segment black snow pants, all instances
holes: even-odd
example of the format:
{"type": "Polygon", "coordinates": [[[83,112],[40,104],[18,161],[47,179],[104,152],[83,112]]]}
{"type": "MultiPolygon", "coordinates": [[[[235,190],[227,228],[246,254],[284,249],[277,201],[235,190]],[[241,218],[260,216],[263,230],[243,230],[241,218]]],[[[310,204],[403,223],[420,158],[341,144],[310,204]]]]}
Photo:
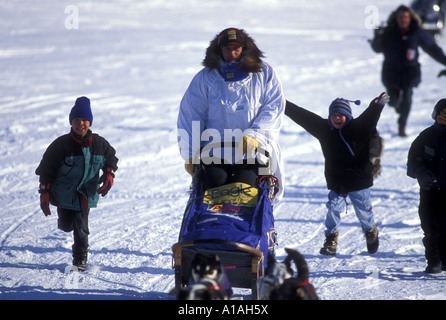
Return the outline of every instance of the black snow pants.
{"type": "Polygon", "coordinates": [[[435,263],[441,262],[444,265],[446,265],[446,187],[443,187],[439,190],[420,190],[419,216],[421,221],[421,227],[424,233],[423,243],[425,248],[425,255],[428,262],[435,263]]]}
{"type": "Polygon", "coordinates": [[[89,209],[85,211],[75,211],[67,209],[59,208],[57,209],[58,215],[58,228],[66,232],[73,232],[74,243],[72,247],[73,254],[73,258],[77,259],[86,258],[88,249],[88,238],[89,232],[88,223],[89,209]]]}
{"type": "Polygon", "coordinates": [[[407,123],[412,104],[412,100],[413,88],[408,88],[402,89],[386,88],[388,93],[390,97],[389,105],[395,107],[399,114],[398,123],[399,127],[405,128],[407,123]]]}

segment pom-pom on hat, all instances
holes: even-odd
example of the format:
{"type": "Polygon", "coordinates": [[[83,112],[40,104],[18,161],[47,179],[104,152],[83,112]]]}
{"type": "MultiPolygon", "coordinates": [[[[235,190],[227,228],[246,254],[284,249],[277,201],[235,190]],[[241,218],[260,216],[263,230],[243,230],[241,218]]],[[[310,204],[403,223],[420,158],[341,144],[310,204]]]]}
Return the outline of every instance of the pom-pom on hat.
{"type": "Polygon", "coordinates": [[[432,118],[435,120],[437,115],[441,114],[439,113],[444,109],[446,109],[446,99],[440,99],[435,106],[432,114],[432,118]]]}
{"type": "Polygon", "coordinates": [[[336,98],[338,99],[333,100],[329,107],[329,116],[333,115],[334,114],[339,114],[343,115],[349,120],[353,119],[352,111],[349,102],[353,102],[357,105],[360,105],[360,100],[352,101],[342,98],[336,98]]]}
{"type": "Polygon", "coordinates": [[[90,126],[91,126],[93,121],[93,117],[90,104],[90,100],[87,97],[84,96],[77,98],[75,104],[71,110],[69,116],[69,118],[70,126],[74,118],[82,118],[86,119],[90,122],[90,126]]]}
{"type": "Polygon", "coordinates": [[[218,45],[221,47],[227,45],[238,45],[243,46],[244,44],[244,36],[242,31],[236,28],[227,28],[220,33],[218,37],[218,45]]]}

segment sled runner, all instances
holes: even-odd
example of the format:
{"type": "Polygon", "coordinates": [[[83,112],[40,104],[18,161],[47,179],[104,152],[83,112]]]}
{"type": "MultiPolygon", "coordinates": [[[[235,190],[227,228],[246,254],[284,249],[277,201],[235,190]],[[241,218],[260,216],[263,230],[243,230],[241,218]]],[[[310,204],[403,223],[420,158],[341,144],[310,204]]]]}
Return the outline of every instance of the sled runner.
{"type": "Polygon", "coordinates": [[[264,176],[259,178],[258,186],[252,186],[242,183],[234,183],[203,191],[196,182],[193,189],[185,211],[179,236],[179,241],[172,246],[173,256],[173,267],[175,271],[175,284],[176,290],[190,283],[190,264],[196,253],[211,254],[217,254],[220,260],[231,287],[250,288],[252,292],[252,299],[258,299],[258,281],[263,275],[267,256],[269,252],[273,253],[276,240],[276,233],[274,229],[274,221],[270,196],[277,182],[273,176],[264,176]]]}

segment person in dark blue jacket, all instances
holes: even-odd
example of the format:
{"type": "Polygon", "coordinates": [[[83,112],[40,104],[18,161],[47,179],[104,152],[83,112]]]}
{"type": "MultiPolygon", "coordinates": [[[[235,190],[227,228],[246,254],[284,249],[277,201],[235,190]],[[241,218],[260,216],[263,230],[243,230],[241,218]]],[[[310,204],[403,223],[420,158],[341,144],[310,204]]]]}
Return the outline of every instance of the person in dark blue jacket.
{"type": "Polygon", "coordinates": [[[89,129],[93,121],[93,117],[90,105],[90,100],[86,97],[78,97],[69,115],[69,121],[71,125],[70,133],[61,136],[51,143],[45,152],[39,165],[35,171],[39,178],[40,205],[45,216],[51,215],[50,204],[57,206],[58,220],[58,227],[65,232],[73,231],[74,243],[72,247],[73,255],[73,266],[82,272],[86,269],[88,250],[88,217],[90,209],[96,207],[99,199],[99,194],[105,196],[113,185],[114,172],[118,169],[117,165],[118,159],[115,155],[115,149],[102,137],[94,133],[89,129]],[[99,177],[100,169],[104,173],[99,177]]]}
{"type": "Polygon", "coordinates": [[[441,64],[446,65],[446,57],[443,51],[436,43],[433,37],[423,30],[420,25],[418,15],[406,6],[401,5],[389,16],[386,28],[375,29],[375,36],[371,43],[372,48],[376,52],[384,54],[384,60],[382,70],[382,81],[390,98],[389,105],[394,107],[399,114],[398,125],[398,134],[401,136],[406,136],[406,126],[412,103],[413,88],[417,87],[421,81],[421,72],[420,68],[418,47],[420,47],[434,59],[441,64]]]}
{"type": "Polygon", "coordinates": [[[426,273],[438,273],[442,271],[446,271],[446,202],[443,200],[446,199],[446,99],[440,99],[435,106],[432,116],[435,121],[433,125],[422,131],[417,138],[413,141],[408,154],[407,175],[418,180],[420,191],[419,213],[421,224],[424,234],[423,242],[425,249],[425,255],[427,262],[426,273]]]}

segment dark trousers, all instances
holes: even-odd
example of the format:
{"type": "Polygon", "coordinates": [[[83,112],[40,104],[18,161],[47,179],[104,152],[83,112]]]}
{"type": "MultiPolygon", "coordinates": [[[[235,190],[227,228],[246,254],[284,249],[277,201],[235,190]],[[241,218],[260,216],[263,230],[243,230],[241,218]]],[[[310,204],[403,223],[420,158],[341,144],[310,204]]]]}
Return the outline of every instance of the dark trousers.
{"type": "Polygon", "coordinates": [[[423,243],[425,248],[425,255],[428,262],[435,263],[441,262],[446,265],[446,187],[442,187],[442,190],[420,190],[420,194],[419,215],[421,223],[421,227],[424,233],[423,243]]]}
{"type": "Polygon", "coordinates": [[[203,165],[203,174],[204,184],[205,188],[212,188],[231,183],[236,182],[242,182],[253,186],[256,185],[257,181],[259,166],[258,164],[254,164],[250,165],[246,164],[233,164],[235,165],[224,164],[220,165],[213,164],[209,165],[203,165]]]}
{"type": "Polygon", "coordinates": [[[89,232],[88,223],[89,209],[85,211],[75,211],[67,209],[59,208],[57,209],[58,217],[58,228],[66,232],[73,232],[74,243],[72,247],[73,253],[73,257],[79,259],[86,257],[88,248],[88,238],[89,232]]]}
{"type": "Polygon", "coordinates": [[[399,114],[398,124],[400,128],[405,128],[407,123],[408,117],[411,109],[412,101],[413,88],[409,87],[409,88],[400,89],[390,88],[386,88],[390,98],[389,105],[394,107],[399,114]]]}

